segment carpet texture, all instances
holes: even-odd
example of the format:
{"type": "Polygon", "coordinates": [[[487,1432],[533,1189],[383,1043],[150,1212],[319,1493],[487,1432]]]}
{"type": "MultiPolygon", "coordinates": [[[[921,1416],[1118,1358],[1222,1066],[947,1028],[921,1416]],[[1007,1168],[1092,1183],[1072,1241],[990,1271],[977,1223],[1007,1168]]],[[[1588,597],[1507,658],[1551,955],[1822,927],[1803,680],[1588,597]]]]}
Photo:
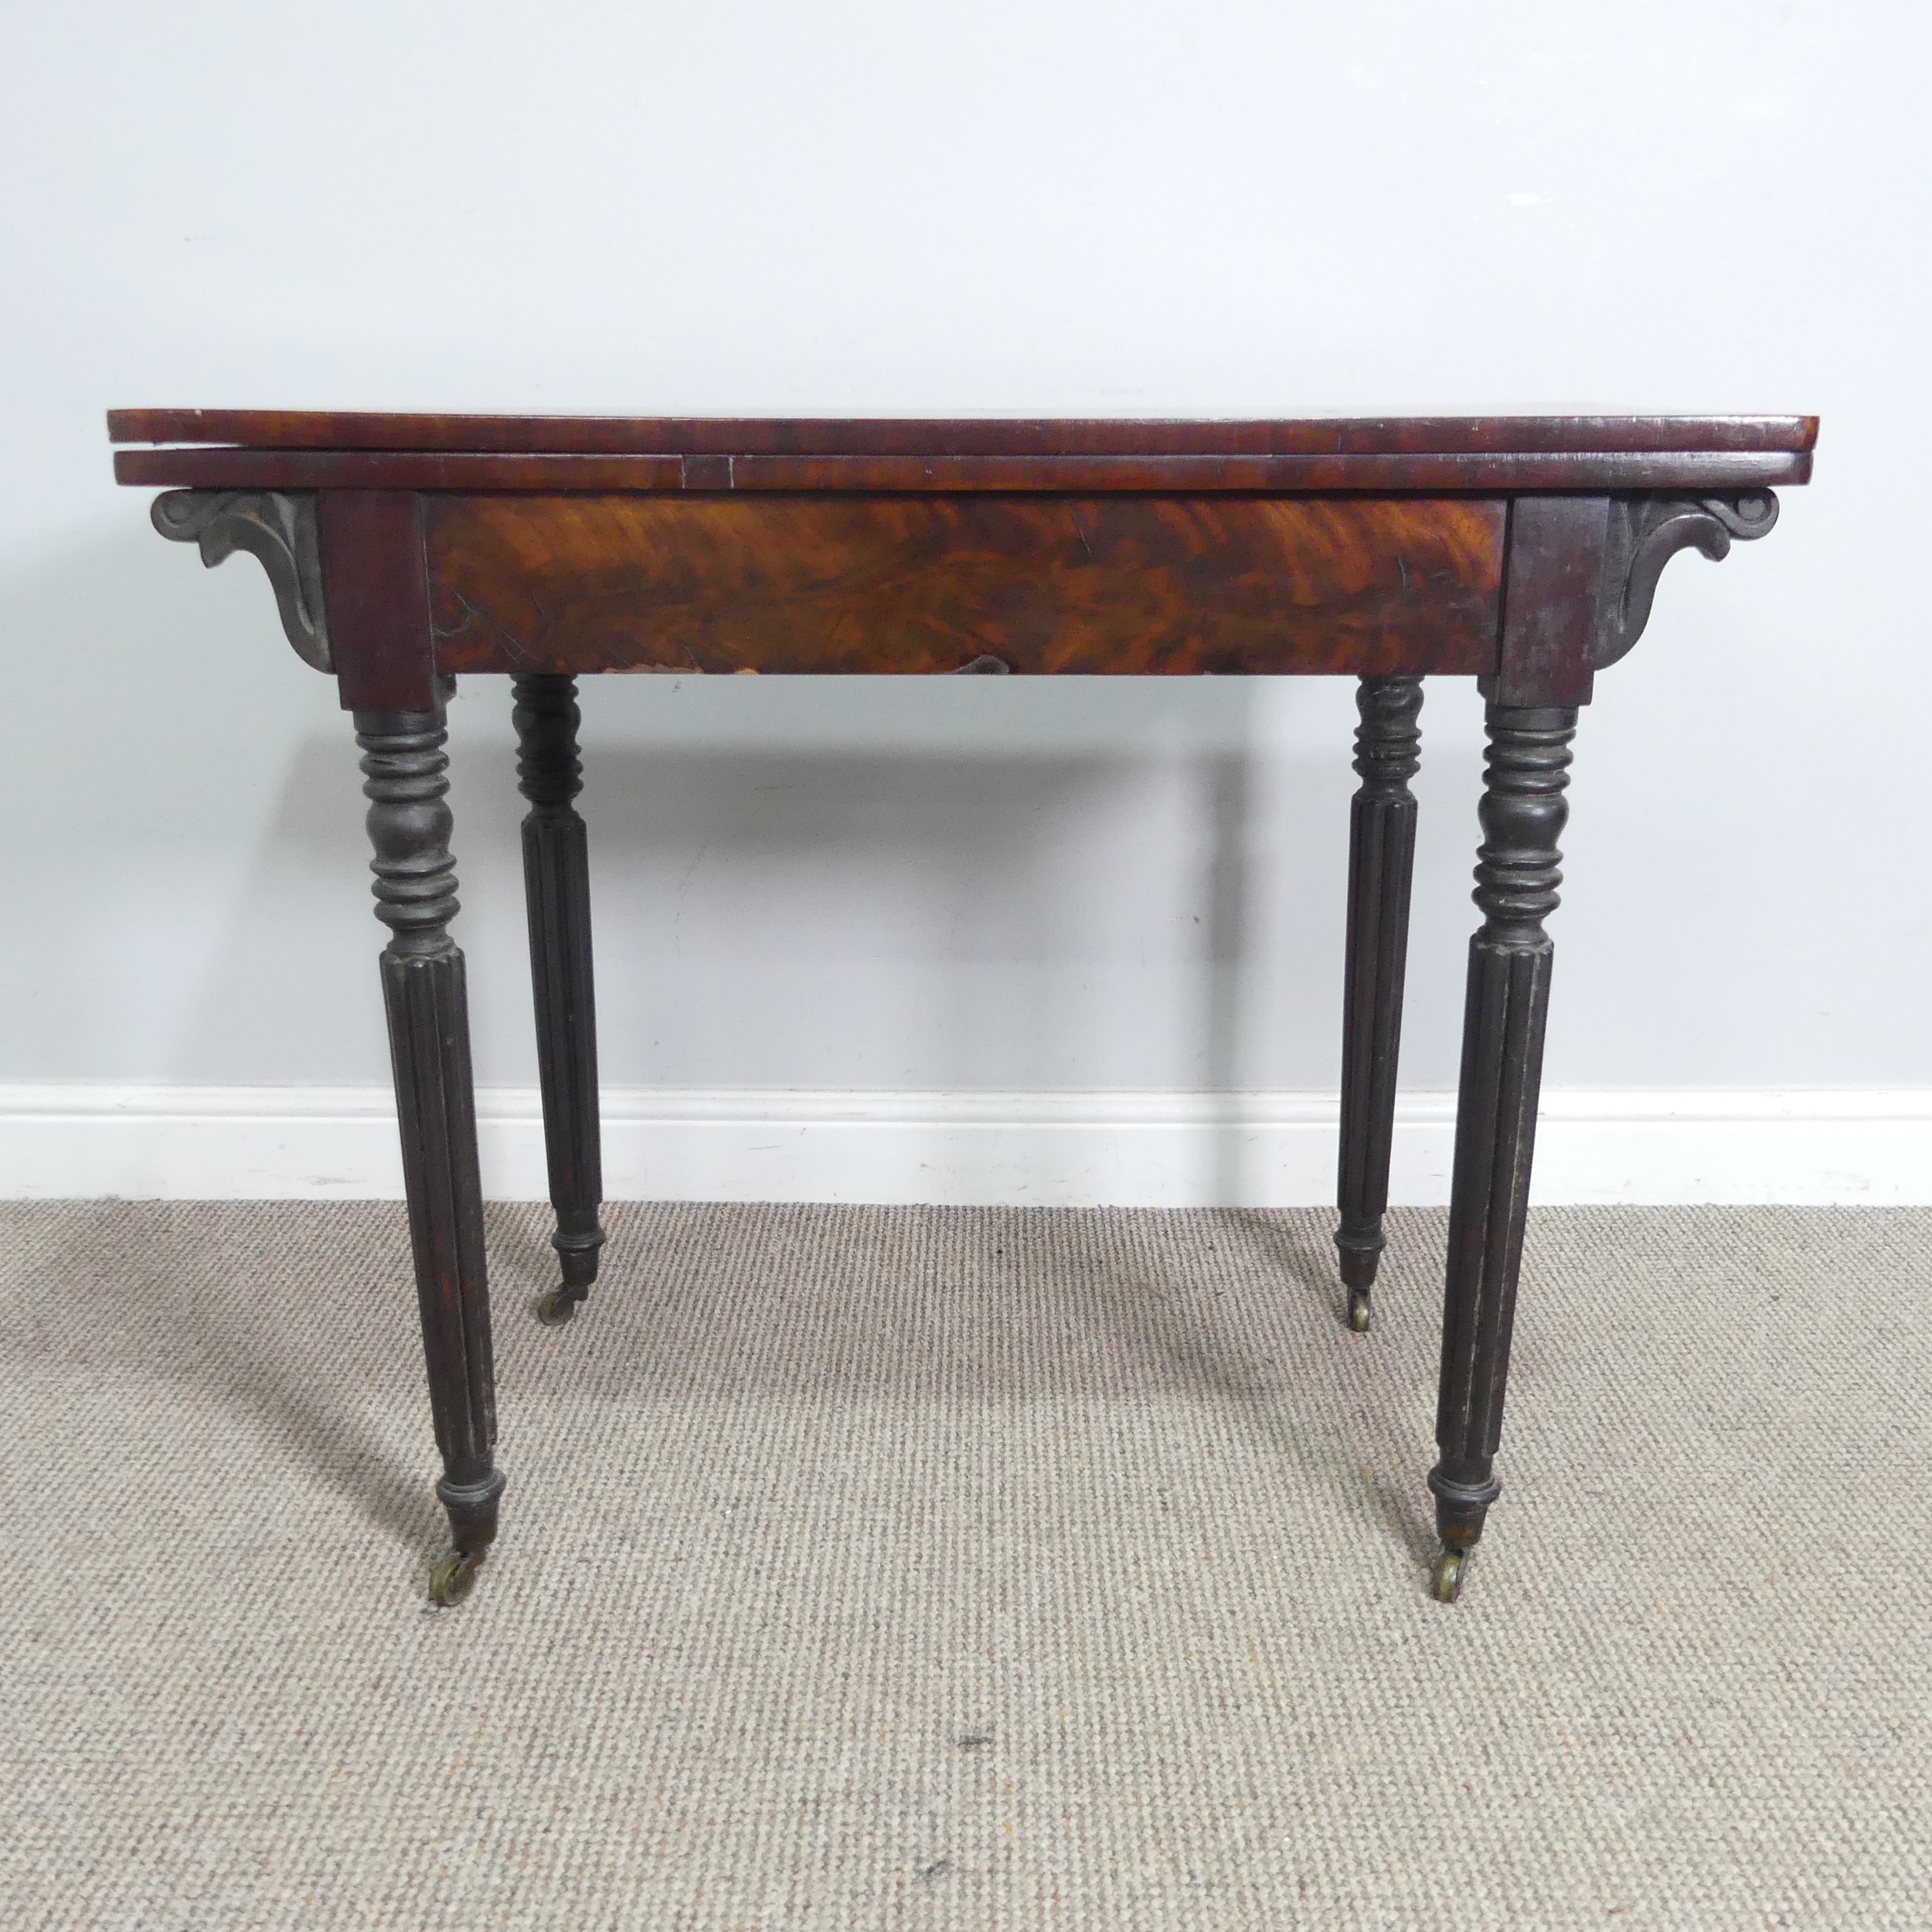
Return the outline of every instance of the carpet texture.
{"type": "Polygon", "coordinates": [[[441,1533],[400,1210],[382,1204],[82,1204],[0,1210],[1,1924],[39,1929],[777,1927],[1927,1927],[1932,1914],[1932,1213],[1900,1210],[1560,1209],[1533,1217],[1498,1506],[1460,1606],[1427,1600],[1428,1496],[1443,1216],[1398,1213],[1369,1336],[1342,1326],[1325,1214],[621,1206],[592,1311],[560,1332],[528,1317],[549,1264],[537,1209],[493,1207],[505,1536],[467,1606],[433,1612],[420,1593],[441,1533]]]}

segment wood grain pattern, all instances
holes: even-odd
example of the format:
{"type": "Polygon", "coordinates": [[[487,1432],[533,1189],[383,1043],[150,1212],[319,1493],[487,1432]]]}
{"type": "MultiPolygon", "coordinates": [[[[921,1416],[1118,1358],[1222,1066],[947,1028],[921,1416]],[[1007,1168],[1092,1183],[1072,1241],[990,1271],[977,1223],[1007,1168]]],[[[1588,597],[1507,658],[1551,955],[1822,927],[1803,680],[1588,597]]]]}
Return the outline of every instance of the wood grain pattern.
{"type": "Polygon", "coordinates": [[[1095,419],[750,419],[563,417],[216,410],[131,409],[109,413],[111,442],[216,444],[314,450],[754,455],[933,455],[1393,454],[1601,451],[1809,451],[1815,443],[1816,418],[1787,415],[1372,417],[1240,420],[1095,419]]]}
{"type": "Polygon", "coordinates": [[[445,672],[948,672],[990,652],[1021,673],[1485,672],[1496,660],[1504,506],[1499,501],[1093,498],[485,495],[425,498],[426,538],[437,667],[445,672]]]}
{"type": "Polygon", "coordinates": [[[1812,457],[1805,451],[1703,450],[1404,454],[1057,455],[685,455],[333,451],[222,447],[118,451],[114,461],[119,482],[207,488],[286,491],[339,488],[440,491],[794,492],[1290,493],[1666,490],[1696,494],[1801,483],[1809,478],[1812,457]]]}

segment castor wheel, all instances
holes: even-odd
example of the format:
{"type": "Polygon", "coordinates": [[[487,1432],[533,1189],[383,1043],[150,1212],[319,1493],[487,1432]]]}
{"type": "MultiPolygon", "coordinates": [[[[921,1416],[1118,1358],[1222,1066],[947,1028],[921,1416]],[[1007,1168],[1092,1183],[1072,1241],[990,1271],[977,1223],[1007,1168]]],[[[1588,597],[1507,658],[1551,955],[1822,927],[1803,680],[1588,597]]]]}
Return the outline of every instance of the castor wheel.
{"type": "Polygon", "coordinates": [[[1366,1332],[1370,1327],[1370,1300],[1369,1290],[1364,1288],[1352,1288],[1349,1291],[1347,1307],[1347,1323],[1350,1329],[1356,1332],[1366,1332]]]}
{"type": "Polygon", "coordinates": [[[1468,1552],[1446,1546],[1439,1552],[1432,1574],[1431,1593],[1436,1600],[1452,1604],[1459,1599],[1468,1560],[1468,1552]]]}
{"type": "Polygon", "coordinates": [[[571,1294],[566,1288],[560,1287],[539,1298],[534,1304],[534,1311],[539,1323],[548,1327],[557,1327],[565,1325],[572,1319],[580,1304],[580,1298],[571,1294]]]}
{"type": "Polygon", "coordinates": [[[483,1560],[482,1553],[451,1550],[432,1567],[428,1591],[431,1602],[440,1607],[454,1607],[469,1597],[483,1560]]]}

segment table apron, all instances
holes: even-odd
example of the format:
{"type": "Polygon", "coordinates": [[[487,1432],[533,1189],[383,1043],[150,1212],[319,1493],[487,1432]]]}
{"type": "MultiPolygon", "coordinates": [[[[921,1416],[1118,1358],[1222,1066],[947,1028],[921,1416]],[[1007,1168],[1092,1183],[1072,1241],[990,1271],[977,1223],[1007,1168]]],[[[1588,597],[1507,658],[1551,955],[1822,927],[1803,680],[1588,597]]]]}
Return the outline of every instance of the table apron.
{"type": "Polygon", "coordinates": [[[436,668],[442,672],[936,673],[992,657],[1013,672],[1040,674],[1490,673],[1498,664],[1507,502],[1501,498],[770,495],[431,494],[420,498],[436,668]]]}

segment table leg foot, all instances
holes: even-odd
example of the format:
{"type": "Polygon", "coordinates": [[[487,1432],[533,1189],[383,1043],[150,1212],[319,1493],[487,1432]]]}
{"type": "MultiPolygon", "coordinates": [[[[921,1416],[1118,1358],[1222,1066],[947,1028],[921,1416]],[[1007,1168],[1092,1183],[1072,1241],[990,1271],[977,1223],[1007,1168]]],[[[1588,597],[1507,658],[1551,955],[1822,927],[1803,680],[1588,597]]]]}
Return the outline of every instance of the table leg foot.
{"type": "Polygon", "coordinates": [[[1345,1291],[1347,1324],[1352,1331],[1365,1333],[1369,1327],[1370,1293],[1377,1275],[1379,1257],[1385,1243],[1379,1219],[1367,1229],[1344,1226],[1336,1233],[1340,1274],[1345,1291]]]}
{"type": "Polygon", "coordinates": [[[1431,1580],[1431,1596],[1437,1601],[1452,1604],[1459,1599],[1464,1580],[1469,1552],[1445,1545],[1440,1549],[1434,1566],[1431,1580]]]}
{"type": "Polygon", "coordinates": [[[452,1549],[440,1559],[432,1568],[428,1587],[429,1600],[439,1607],[454,1607],[465,1600],[471,1592],[484,1559],[481,1552],[464,1552],[452,1549]]]}
{"type": "Polygon", "coordinates": [[[559,1210],[559,1228],[551,1241],[559,1258],[562,1280],[558,1286],[538,1298],[534,1305],[536,1318],[543,1326],[558,1327],[566,1325],[587,1299],[597,1274],[601,1249],[607,1238],[594,1213],[559,1210]]]}
{"type": "Polygon", "coordinates": [[[533,1304],[533,1311],[540,1325],[555,1328],[566,1325],[573,1317],[583,1298],[573,1294],[565,1287],[560,1287],[537,1298],[533,1304]]]}
{"type": "Polygon", "coordinates": [[[1481,1536],[1488,1510],[1499,1494],[1501,1485],[1490,1469],[1464,1480],[1440,1464],[1429,1475],[1429,1486],[1434,1495],[1436,1522],[1439,1546],[1431,1576],[1431,1594],[1437,1600],[1452,1604],[1458,1600],[1468,1573],[1468,1561],[1481,1536]]]}
{"type": "Polygon", "coordinates": [[[500,1500],[505,1485],[502,1473],[492,1470],[476,1482],[458,1483],[446,1477],[437,1484],[437,1492],[450,1522],[453,1546],[432,1567],[429,1589],[430,1600],[441,1607],[453,1607],[468,1597],[497,1532],[500,1500]]]}

